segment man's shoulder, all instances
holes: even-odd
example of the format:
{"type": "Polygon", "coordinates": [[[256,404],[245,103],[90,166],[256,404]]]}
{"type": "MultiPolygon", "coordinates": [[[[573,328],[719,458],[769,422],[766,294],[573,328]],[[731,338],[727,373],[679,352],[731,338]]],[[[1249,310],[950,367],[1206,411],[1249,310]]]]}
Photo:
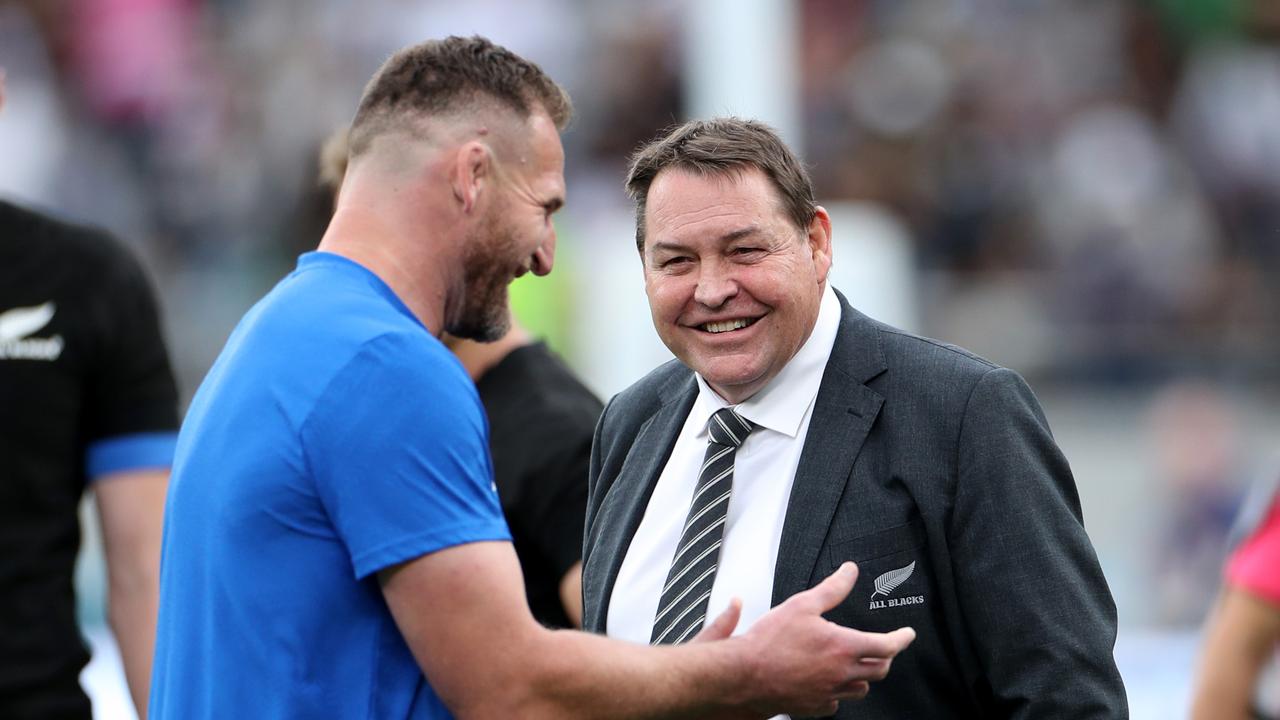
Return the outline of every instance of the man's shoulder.
{"type": "Polygon", "coordinates": [[[872,344],[881,366],[893,375],[916,378],[920,381],[932,381],[941,376],[977,380],[994,370],[1003,369],[999,365],[963,347],[919,334],[913,333],[866,316],[846,306],[841,325],[841,333],[833,359],[838,356],[847,356],[852,352],[866,354],[866,348],[855,349],[848,346],[855,344],[872,344]]]}
{"type": "Polygon", "coordinates": [[[370,345],[381,346],[398,345],[416,350],[424,356],[432,358],[447,356],[443,345],[403,308],[367,280],[341,268],[308,267],[287,275],[259,302],[247,317],[268,328],[275,340],[296,345],[299,350],[311,346],[349,349],[352,354],[370,345]]]}
{"type": "MultiPolygon", "coordinates": [[[[1002,366],[959,346],[909,332],[868,319],[857,339],[864,342],[873,337],[879,358],[878,370],[864,381],[867,388],[884,399],[886,416],[890,422],[904,422],[916,433],[930,434],[939,439],[955,437],[961,427],[976,428],[983,421],[991,427],[1002,427],[1018,414],[1030,414],[1038,424],[1045,424],[1042,409],[1027,381],[1016,371],[1002,366]],[[917,425],[918,418],[928,418],[928,425],[917,425]]],[[[843,356],[857,358],[857,352],[845,349],[843,356]]]]}
{"type": "Polygon", "coordinates": [[[659,366],[618,394],[610,401],[607,413],[609,419],[624,422],[639,422],[655,413],[660,407],[695,389],[693,374],[689,368],[678,360],[674,359],[659,366]]]}
{"type": "Polygon", "coordinates": [[[67,286],[82,290],[104,284],[139,283],[143,277],[140,263],[132,251],[109,231],[99,227],[81,224],[35,209],[0,201],[0,265],[16,272],[24,283],[35,277],[45,278],[45,284],[57,284],[56,277],[67,286]]]}
{"type": "Polygon", "coordinates": [[[486,406],[492,405],[505,413],[516,413],[522,416],[544,415],[551,418],[586,420],[592,428],[603,406],[600,400],[566,362],[543,341],[535,341],[512,350],[478,379],[476,385],[486,406]]]}
{"type": "Polygon", "coordinates": [[[957,345],[925,336],[911,333],[888,325],[880,324],[879,330],[887,357],[896,362],[918,364],[924,367],[944,368],[980,376],[1001,366],[967,349],[957,345]]]}
{"type": "MultiPolygon", "coordinates": [[[[372,291],[315,275],[300,278],[296,274],[284,279],[246,314],[231,335],[210,375],[224,382],[262,384],[263,377],[275,379],[266,386],[308,410],[322,396],[363,401],[394,402],[427,401],[442,394],[473,397],[476,392],[456,359],[427,330],[372,291]]],[[[276,402],[270,392],[262,400],[276,402]]],[[[342,412],[339,402],[333,411],[342,412]]]]}

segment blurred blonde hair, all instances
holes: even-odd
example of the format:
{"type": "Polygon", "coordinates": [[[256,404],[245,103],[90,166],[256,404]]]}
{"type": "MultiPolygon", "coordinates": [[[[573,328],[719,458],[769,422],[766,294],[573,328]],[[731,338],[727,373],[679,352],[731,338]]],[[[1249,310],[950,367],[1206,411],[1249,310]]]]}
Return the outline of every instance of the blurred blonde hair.
{"type": "Polygon", "coordinates": [[[341,127],[333,132],[321,145],[318,161],[319,168],[318,177],[318,184],[329,191],[335,199],[342,185],[347,170],[349,154],[349,127],[341,127]]]}

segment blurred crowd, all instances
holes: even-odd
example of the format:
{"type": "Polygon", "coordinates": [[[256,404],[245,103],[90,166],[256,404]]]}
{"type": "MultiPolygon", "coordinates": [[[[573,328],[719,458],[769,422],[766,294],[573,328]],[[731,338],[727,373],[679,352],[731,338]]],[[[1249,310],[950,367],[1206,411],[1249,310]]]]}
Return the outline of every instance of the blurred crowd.
{"type": "MultiPolygon", "coordinates": [[[[1280,18],[1280,2],[1242,0],[797,0],[796,80],[802,105],[800,146],[813,171],[820,200],[874,202],[905,228],[917,267],[921,329],[1012,365],[1039,387],[1153,388],[1186,375],[1243,389],[1280,381],[1280,18]]],[[[628,211],[621,183],[627,152],[685,114],[682,23],[691,0],[520,0],[0,0],[0,65],[7,73],[10,101],[0,125],[0,193],[109,228],[140,251],[161,289],[181,392],[189,397],[234,322],[322,234],[327,198],[316,182],[317,150],[325,137],[349,120],[363,83],[393,49],[425,37],[480,32],[539,63],[571,92],[579,115],[565,137],[569,194],[561,238],[568,259],[595,213],[628,211]]],[[[1169,450],[1170,583],[1187,583],[1193,599],[1163,615],[1169,623],[1196,623],[1210,600],[1226,531],[1244,482],[1233,454],[1179,456],[1183,421],[1204,416],[1217,432],[1215,399],[1173,399],[1179,410],[1152,409],[1152,428],[1169,450]]],[[[629,237],[617,237],[618,253],[634,253],[629,237]]]]}
{"type": "MultiPolygon", "coordinates": [[[[1016,343],[1018,368],[1035,379],[1141,384],[1192,371],[1240,381],[1280,379],[1280,130],[1280,4],[1245,0],[803,0],[798,6],[803,138],[822,199],[874,201],[896,215],[909,231],[924,284],[923,329],[993,352],[1016,343]]],[[[682,115],[680,25],[686,4],[548,0],[468,2],[289,0],[9,0],[0,4],[0,57],[9,71],[12,103],[0,189],[106,225],[137,241],[167,276],[200,274],[237,256],[273,279],[285,259],[315,243],[315,147],[328,132],[347,121],[361,84],[392,48],[429,35],[495,28],[496,39],[539,61],[572,91],[580,116],[566,138],[574,198],[567,222],[600,204],[624,204],[618,181],[627,151],[682,115]]]]}
{"type": "Polygon", "coordinates": [[[1021,370],[1044,378],[1112,383],[1146,383],[1193,371],[1233,380],[1275,379],[1280,371],[1280,293],[1280,47],[1280,3],[1243,0],[860,2],[817,0],[805,3],[804,75],[808,151],[823,158],[816,180],[822,196],[871,198],[895,210],[915,237],[930,300],[923,304],[928,330],[951,337],[962,327],[966,345],[982,349],[1017,341],[1021,370]]]}

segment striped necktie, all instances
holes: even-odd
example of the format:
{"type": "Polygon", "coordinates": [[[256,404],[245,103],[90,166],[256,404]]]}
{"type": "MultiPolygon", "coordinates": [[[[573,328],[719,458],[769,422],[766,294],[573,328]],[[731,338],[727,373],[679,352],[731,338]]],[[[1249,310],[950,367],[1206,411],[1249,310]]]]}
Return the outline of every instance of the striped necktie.
{"type": "Polygon", "coordinates": [[[703,626],[717,567],[732,486],[736,450],[756,426],[730,407],[716,411],[708,426],[710,440],[684,527],[660,599],[651,637],[651,644],[676,644],[686,641],[703,626]]]}

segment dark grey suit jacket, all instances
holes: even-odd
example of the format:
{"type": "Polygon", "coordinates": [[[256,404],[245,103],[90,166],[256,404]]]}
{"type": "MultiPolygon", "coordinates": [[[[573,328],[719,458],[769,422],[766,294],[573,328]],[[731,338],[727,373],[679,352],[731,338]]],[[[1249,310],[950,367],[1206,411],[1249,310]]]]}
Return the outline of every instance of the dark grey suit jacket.
{"type": "MultiPolygon", "coordinates": [[[[819,582],[846,560],[857,561],[861,574],[850,597],[826,616],[840,624],[872,632],[912,625],[919,635],[864,701],[842,703],[838,718],[1126,718],[1126,695],[1112,655],[1117,623],[1114,604],[1085,530],[1074,480],[1032,392],[1019,376],[958,348],[908,334],[872,320],[854,310],[841,295],[841,327],[822,381],[785,516],[772,593],[773,605],[819,582]]],[[[672,360],[611,400],[597,427],[591,466],[584,561],[585,628],[603,633],[618,570],[698,389],[690,369],[672,360]]]]}

